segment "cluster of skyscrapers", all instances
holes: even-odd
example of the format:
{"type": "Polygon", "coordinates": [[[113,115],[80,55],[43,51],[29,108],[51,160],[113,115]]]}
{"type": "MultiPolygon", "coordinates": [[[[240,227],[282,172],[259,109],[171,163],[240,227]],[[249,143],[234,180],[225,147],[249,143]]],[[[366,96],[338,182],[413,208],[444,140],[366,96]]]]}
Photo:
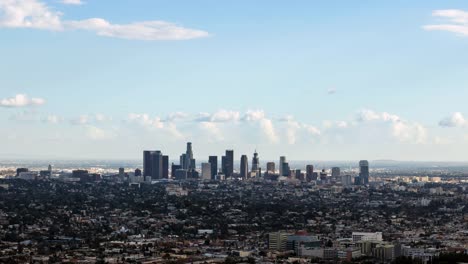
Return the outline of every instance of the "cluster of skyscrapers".
{"type": "Polygon", "coordinates": [[[249,170],[249,161],[247,155],[241,155],[240,160],[239,172],[234,171],[234,150],[226,150],[225,154],[221,158],[221,168],[218,170],[218,156],[208,156],[208,162],[201,163],[200,170],[197,170],[196,163],[193,153],[192,143],[188,141],[185,153],[180,155],[179,164],[171,163],[171,173],[169,174],[169,156],[163,154],[159,150],[143,152],[143,176],[149,180],[169,179],[169,175],[176,180],[192,179],[219,180],[234,178],[246,179],[256,177],[262,177],[274,180],[283,177],[294,178],[303,181],[319,181],[323,183],[332,180],[341,181],[343,185],[364,185],[369,183],[369,164],[367,160],[361,160],[359,163],[359,175],[355,177],[348,175],[341,175],[340,167],[333,167],[331,170],[331,176],[324,170],[315,173],[313,165],[306,165],[305,173],[299,169],[291,169],[290,165],[285,156],[280,156],[277,173],[275,166],[275,162],[266,162],[266,170],[262,175],[262,170],[260,166],[260,160],[257,151],[254,152],[251,165],[249,170]]]}

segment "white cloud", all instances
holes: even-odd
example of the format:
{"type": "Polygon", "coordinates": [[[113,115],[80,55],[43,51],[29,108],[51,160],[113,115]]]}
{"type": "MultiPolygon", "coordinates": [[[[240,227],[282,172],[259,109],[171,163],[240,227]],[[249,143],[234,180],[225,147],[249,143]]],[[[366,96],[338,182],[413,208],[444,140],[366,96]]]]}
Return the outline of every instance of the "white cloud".
{"type": "Polygon", "coordinates": [[[184,139],[185,137],[178,129],[176,124],[173,122],[167,122],[163,121],[160,117],[156,117],[152,118],[147,114],[138,114],[132,113],[128,115],[127,121],[131,123],[136,123],[142,126],[147,129],[152,130],[159,130],[164,131],[171,135],[173,137],[177,139],[184,139]]]}
{"type": "Polygon", "coordinates": [[[152,41],[163,40],[186,40],[205,37],[209,35],[207,32],[200,30],[185,28],[169,22],[161,21],[150,21],[136,22],[128,24],[113,24],[102,18],[92,18],[90,19],[75,21],[68,21],[64,23],[68,28],[91,31],[100,36],[119,38],[123,39],[146,40],[152,41]]]}
{"type": "Polygon", "coordinates": [[[363,122],[379,122],[388,123],[391,125],[392,135],[401,142],[418,143],[418,144],[425,143],[427,139],[427,129],[420,124],[415,122],[411,122],[401,119],[399,116],[385,112],[377,112],[368,109],[364,109],[359,112],[357,117],[358,121],[363,122]]]}
{"type": "Polygon", "coordinates": [[[91,139],[94,140],[107,140],[111,139],[115,137],[115,134],[112,132],[107,131],[103,129],[94,126],[88,125],[86,127],[86,136],[91,139]]]}
{"type": "Polygon", "coordinates": [[[82,115],[78,117],[71,120],[71,123],[75,125],[85,125],[89,123],[90,121],[90,117],[87,115],[82,115]]]}
{"type": "Polygon", "coordinates": [[[1,100],[0,102],[0,106],[3,107],[18,107],[35,106],[39,106],[45,104],[45,100],[41,98],[29,98],[27,95],[23,94],[17,94],[15,97],[7,98],[1,100]]]}
{"type": "Polygon", "coordinates": [[[262,131],[262,132],[271,143],[276,143],[279,139],[277,135],[275,130],[274,125],[271,119],[266,118],[266,113],[262,110],[248,110],[244,115],[242,119],[243,121],[253,123],[257,123],[260,127],[262,131]]]}
{"type": "Polygon", "coordinates": [[[336,88],[332,87],[333,88],[329,88],[327,91],[327,93],[331,95],[336,93],[337,92],[336,88]]]}
{"type": "Polygon", "coordinates": [[[161,118],[158,117],[152,118],[147,114],[138,114],[132,113],[128,115],[128,121],[132,122],[136,122],[145,127],[150,128],[159,128],[159,129],[164,127],[164,123],[162,122],[161,118]]]}
{"type": "Polygon", "coordinates": [[[112,117],[108,116],[99,113],[94,115],[94,120],[98,122],[105,122],[112,121],[112,117]]]}
{"type": "Polygon", "coordinates": [[[392,128],[393,132],[393,136],[397,138],[398,140],[402,142],[406,142],[420,144],[426,143],[427,139],[427,132],[426,128],[421,125],[417,123],[411,123],[400,121],[393,123],[392,128]]]}
{"type": "Polygon", "coordinates": [[[321,131],[317,127],[309,125],[304,125],[304,127],[308,133],[313,135],[315,136],[319,136],[321,135],[321,131]]]}
{"type": "Polygon", "coordinates": [[[448,9],[444,10],[437,10],[433,11],[432,16],[442,18],[446,20],[446,22],[440,24],[436,24],[426,25],[422,28],[429,31],[439,30],[437,31],[446,31],[458,34],[464,36],[468,36],[468,12],[466,11],[455,9],[448,9]]]}
{"type": "Polygon", "coordinates": [[[439,126],[446,127],[463,127],[468,125],[468,121],[465,118],[462,113],[458,112],[454,112],[450,117],[447,117],[443,119],[439,122],[439,126]]]}
{"type": "Polygon", "coordinates": [[[243,120],[250,122],[251,121],[259,121],[265,118],[265,112],[262,110],[248,110],[245,114],[243,118],[243,120]]]}
{"type": "Polygon", "coordinates": [[[212,114],[206,113],[200,113],[199,116],[196,120],[202,122],[236,122],[240,120],[240,113],[236,111],[230,111],[222,109],[212,114]]]}
{"type": "Polygon", "coordinates": [[[48,116],[42,119],[42,120],[44,123],[55,124],[61,123],[63,120],[63,118],[56,115],[48,115],[48,116]]]}
{"type": "Polygon", "coordinates": [[[170,113],[166,119],[166,121],[174,121],[187,118],[189,115],[187,113],[181,112],[173,112],[175,113],[170,113]]]}
{"type": "Polygon", "coordinates": [[[61,2],[62,4],[71,5],[80,5],[84,4],[84,2],[80,0],[62,0],[61,2]]]}
{"type": "Polygon", "coordinates": [[[51,10],[45,3],[35,0],[0,0],[0,27],[13,28],[28,28],[48,30],[62,30],[63,26],[61,20],[62,13],[51,10]]]}
{"type": "Polygon", "coordinates": [[[217,123],[211,122],[200,122],[199,125],[202,130],[210,135],[214,140],[215,141],[220,141],[224,140],[224,137],[217,123]]]}
{"type": "Polygon", "coordinates": [[[273,143],[279,142],[278,141],[278,137],[276,134],[273,123],[270,119],[265,119],[267,118],[260,120],[260,127],[261,127],[263,132],[266,136],[269,141],[273,143]]]}
{"type": "MultiPolygon", "coordinates": [[[[57,31],[64,30],[84,30],[93,32],[100,36],[128,39],[143,40],[185,40],[206,37],[210,34],[201,30],[187,28],[165,21],[151,21],[135,22],[127,24],[114,24],[102,18],[92,18],[72,21],[62,20],[62,15],[60,12],[53,10],[43,2],[36,0],[0,0],[0,27],[11,28],[28,28],[57,31]]],[[[81,1],[75,0],[64,0],[63,3],[74,4],[81,3],[81,1]]]]}
{"type": "Polygon", "coordinates": [[[366,109],[362,109],[358,114],[358,121],[366,122],[369,121],[387,121],[396,122],[400,120],[400,119],[401,118],[396,115],[390,114],[386,112],[378,113],[372,110],[366,109]]]}

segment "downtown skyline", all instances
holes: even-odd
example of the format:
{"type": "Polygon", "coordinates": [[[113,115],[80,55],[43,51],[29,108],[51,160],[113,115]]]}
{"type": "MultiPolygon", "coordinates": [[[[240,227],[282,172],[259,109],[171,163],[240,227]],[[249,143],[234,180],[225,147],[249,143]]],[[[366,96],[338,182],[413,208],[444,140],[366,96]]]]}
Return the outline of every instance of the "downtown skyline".
{"type": "Polygon", "coordinates": [[[222,3],[204,0],[197,4],[180,1],[140,1],[131,5],[122,1],[80,1],[0,0],[0,52],[2,77],[0,81],[0,119],[2,123],[0,134],[0,159],[17,158],[48,159],[139,159],[142,149],[162,149],[171,157],[177,157],[187,141],[193,142],[197,149],[196,157],[204,158],[229,148],[250,156],[256,148],[264,160],[276,160],[281,154],[292,160],[373,160],[384,159],[426,161],[467,161],[468,133],[467,79],[468,5],[462,1],[431,1],[407,3],[383,2],[358,5],[336,1],[282,3],[277,1],[222,3]]]}

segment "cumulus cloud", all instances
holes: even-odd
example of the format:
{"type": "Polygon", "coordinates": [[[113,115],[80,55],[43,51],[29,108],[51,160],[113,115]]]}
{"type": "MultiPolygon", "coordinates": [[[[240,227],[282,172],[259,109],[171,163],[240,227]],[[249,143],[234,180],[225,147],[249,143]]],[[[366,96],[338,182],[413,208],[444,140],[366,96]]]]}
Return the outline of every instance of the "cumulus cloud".
{"type": "Polygon", "coordinates": [[[160,117],[156,117],[152,118],[147,114],[140,114],[130,113],[127,118],[127,122],[132,123],[136,123],[142,126],[147,129],[152,130],[160,130],[166,132],[172,136],[177,139],[184,139],[185,137],[178,129],[174,122],[167,122],[163,121],[160,117]]]}
{"type": "Polygon", "coordinates": [[[430,31],[445,31],[455,33],[462,36],[468,36],[468,12],[463,10],[455,9],[447,9],[443,10],[436,10],[432,12],[432,16],[444,19],[446,20],[443,23],[433,24],[423,26],[423,29],[430,31]]]}
{"type": "Polygon", "coordinates": [[[11,28],[27,28],[47,30],[62,30],[63,28],[61,18],[62,14],[59,12],[51,10],[45,3],[35,0],[0,0],[0,27],[11,28]]]}
{"type": "Polygon", "coordinates": [[[181,112],[173,112],[175,113],[171,113],[167,116],[166,121],[174,121],[187,118],[189,115],[187,113],[181,112]]]}
{"type": "Polygon", "coordinates": [[[80,5],[84,4],[84,2],[80,0],[62,0],[61,2],[62,4],[71,5],[80,5]]]}
{"type": "Polygon", "coordinates": [[[71,123],[75,125],[85,125],[89,123],[90,121],[90,119],[88,115],[82,115],[78,117],[71,120],[71,123]]]}
{"type": "Polygon", "coordinates": [[[199,125],[201,129],[209,135],[210,135],[213,140],[214,138],[214,141],[220,141],[224,140],[224,137],[217,123],[211,122],[200,122],[199,125]]]}
{"type": "Polygon", "coordinates": [[[443,119],[439,122],[439,126],[446,127],[463,127],[468,125],[468,121],[465,118],[462,113],[458,112],[455,112],[450,116],[443,119]]]}
{"type": "MultiPolygon", "coordinates": [[[[62,13],[52,9],[43,2],[36,0],[0,0],[0,27],[9,28],[27,28],[58,31],[67,30],[83,30],[93,32],[100,36],[128,39],[153,41],[162,40],[185,40],[206,37],[210,35],[205,31],[187,28],[165,21],[150,21],[134,22],[126,24],[114,24],[102,18],[92,18],[81,20],[62,20],[62,13]]],[[[78,4],[82,1],[74,0],[64,0],[63,3],[74,4],[78,4]]]]}
{"type": "Polygon", "coordinates": [[[29,98],[27,95],[23,94],[17,94],[16,96],[9,98],[7,98],[0,100],[0,106],[3,107],[18,107],[37,106],[43,105],[45,104],[45,100],[41,98],[29,98]]]}
{"type": "Polygon", "coordinates": [[[89,139],[96,140],[107,140],[111,139],[115,137],[115,135],[113,132],[107,131],[101,128],[99,128],[95,126],[87,125],[86,128],[86,135],[89,139]]]}
{"type": "Polygon", "coordinates": [[[42,120],[44,123],[55,124],[61,123],[63,120],[63,118],[59,116],[55,115],[48,115],[48,116],[43,118],[42,120]]]}
{"type": "Polygon", "coordinates": [[[198,118],[196,120],[200,122],[220,122],[218,123],[227,122],[236,122],[240,120],[240,113],[237,111],[229,111],[223,109],[211,114],[207,113],[200,113],[198,118]]]}
{"type": "Polygon", "coordinates": [[[257,123],[260,127],[262,132],[265,136],[271,143],[275,143],[279,141],[279,139],[277,135],[275,130],[274,125],[271,119],[267,118],[265,112],[262,110],[248,110],[244,115],[242,119],[243,121],[253,123],[257,123]]]}
{"type": "Polygon", "coordinates": [[[414,122],[410,122],[399,117],[399,116],[385,112],[377,112],[368,109],[364,109],[359,111],[357,119],[360,122],[381,122],[390,124],[392,131],[392,135],[400,141],[402,142],[419,143],[417,144],[425,143],[427,139],[427,129],[419,123],[414,122]]]}

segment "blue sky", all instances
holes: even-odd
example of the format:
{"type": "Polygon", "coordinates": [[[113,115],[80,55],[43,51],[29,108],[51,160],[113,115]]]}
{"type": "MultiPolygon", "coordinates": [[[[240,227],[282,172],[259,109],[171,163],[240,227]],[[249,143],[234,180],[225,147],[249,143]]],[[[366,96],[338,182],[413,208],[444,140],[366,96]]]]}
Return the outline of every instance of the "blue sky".
{"type": "Polygon", "coordinates": [[[142,149],[160,149],[174,157],[184,150],[185,141],[193,141],[195,154],[201,161],[209,154],[220,154],[227,148],[235,148],[238,155],[251,153],[257,147],[262,158],[273,159],[284,154],[291,159],[332,160],[387,159],[410,160],[467,160],[465,151],[468,147],[468,107],[466,103],[468,96],[468,4],[464,1],[326,1],[162,1],[32,0],[0,0],[0,119],[2,123],[0,134],[0,158],[140,158],[142,149]]]}

